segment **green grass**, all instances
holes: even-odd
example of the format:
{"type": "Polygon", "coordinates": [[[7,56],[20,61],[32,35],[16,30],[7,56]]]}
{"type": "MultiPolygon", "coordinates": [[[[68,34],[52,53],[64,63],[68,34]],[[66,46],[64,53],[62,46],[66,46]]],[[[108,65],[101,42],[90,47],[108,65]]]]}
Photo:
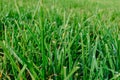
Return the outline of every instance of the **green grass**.
{"type": "Polygon", "coordinates": [[[102,0],[42,0],[44,1],[38,0],[1,0],[0,3],[0,80],[53,80],[110,80],[119,80],[120,78],[120,20],[120,7],[119,9],[120,1],[118,0],[108,0],[110,1],[102,0]]]}

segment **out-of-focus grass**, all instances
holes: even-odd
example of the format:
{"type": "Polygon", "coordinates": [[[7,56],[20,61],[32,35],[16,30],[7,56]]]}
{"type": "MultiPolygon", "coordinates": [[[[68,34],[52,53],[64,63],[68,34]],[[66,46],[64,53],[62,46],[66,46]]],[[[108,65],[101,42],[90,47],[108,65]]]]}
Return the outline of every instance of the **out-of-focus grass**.
{"type": "Polygon", "coordinates": [[[0,79],[19,80],[30,80],[28,79],[37,80],[45,80],[49,79],[58,80],[81,80],[79,79],[88,80],[94,80],[92,79],[99,80],[120,79],[120,50],[119,28],[120,24],[120,10],[118,6],[120,2],[119,0],[114,1],[112,0],[107,1],[105,0],[60,0],[61,1],[55,0],[43,0],[43,2],[40,0],[1,0],[0,3],[0,79]]]}

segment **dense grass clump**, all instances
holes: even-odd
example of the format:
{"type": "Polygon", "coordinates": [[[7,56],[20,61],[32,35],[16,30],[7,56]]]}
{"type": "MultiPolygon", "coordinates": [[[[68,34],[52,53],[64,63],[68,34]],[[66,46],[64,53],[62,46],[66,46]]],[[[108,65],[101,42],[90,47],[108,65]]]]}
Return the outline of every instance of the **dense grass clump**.
{"type": "Polygon", "coordinates": [[[1,0],[0,3],[0,79],[9,80],[52,80],[50,79],[57,80],[110,80],[108,79],[115,80],[120,80],[120,40],[119,31],[120,21],[119,17],[120,17],[119,0],[114,1],[112,0],[108,1],[104,0],[97,0],[99,1],[93,0],[42,0],[44,1],[38,0],[1,0]]]}

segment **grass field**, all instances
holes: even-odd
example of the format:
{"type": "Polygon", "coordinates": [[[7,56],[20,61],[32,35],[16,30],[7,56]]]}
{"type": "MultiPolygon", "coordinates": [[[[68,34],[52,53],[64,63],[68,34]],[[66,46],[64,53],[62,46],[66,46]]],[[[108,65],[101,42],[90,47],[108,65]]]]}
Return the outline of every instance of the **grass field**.
{"type": "Polygon", "coordinates": [[[120,4],[120,0],[42,0],[0,0],[0,80],[120,80],[120,10],[119,6],[120,4]]]}

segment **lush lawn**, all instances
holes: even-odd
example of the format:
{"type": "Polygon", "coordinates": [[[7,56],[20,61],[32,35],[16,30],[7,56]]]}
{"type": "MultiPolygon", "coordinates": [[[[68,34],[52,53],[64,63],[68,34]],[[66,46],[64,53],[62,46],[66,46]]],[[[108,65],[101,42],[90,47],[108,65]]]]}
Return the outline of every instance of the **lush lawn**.
{"type": "Polygon", "coordinates": [[[120,4],[120,0],[43,0],[43,2],[40,0],[0,0],[0,80],[40,80],[86,80],[120,80],[120,10],[119,6],[120,4]]]}

